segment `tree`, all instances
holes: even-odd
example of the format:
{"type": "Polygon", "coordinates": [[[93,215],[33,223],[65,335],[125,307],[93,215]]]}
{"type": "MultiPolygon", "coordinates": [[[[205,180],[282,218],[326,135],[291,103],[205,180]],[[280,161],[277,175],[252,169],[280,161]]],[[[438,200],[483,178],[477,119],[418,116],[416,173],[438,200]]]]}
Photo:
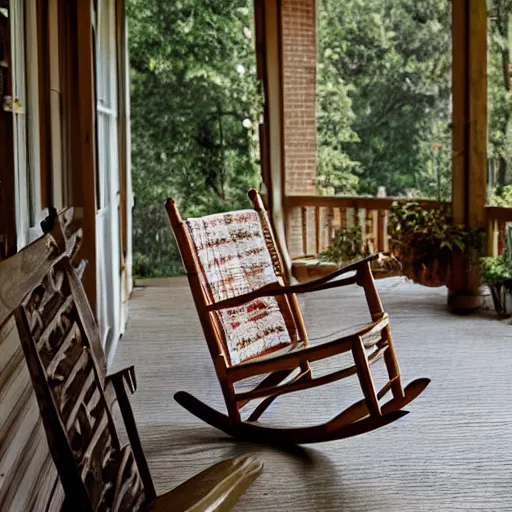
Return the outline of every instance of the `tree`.
{"type": "Polygon", "coordinates": [[[507,185],[510,178],[508,174],[512,154],[510,116],[510,111],[512,107],[511,84],[510,52],[511,24],[510,15],[512,8],[512,0],[493,0],[488,11],[490,32],[489,37],[488,87],[489,107],[489,159],[497,168],[496,184],[500,187],[507,185]]]}
{"type": "MultiPolygon", "coordinates": [[[[379,186],[385,186],[389,194],[396,195],[417,191],[432,168],[432,147],[436,147],[436,172],[446,172],[451,156],[449,148],[451,50],[450,3],[445,0],[427,0],[420,2],[412,0],[349,0],[342,2],[323,0],[320,4],[319,28],[320,52],[319,83],[326,79],[324,74],[329,75],[329,82],[338,83],[338,97],[330,99],[326,89],[319,86],[319,120],[337,110],[350,125],[344,127],[344,133],[350,133],[349,137],[338,137],[331,146],[342,152],[348,165],[359,178],[359,194],[375,194],[379,186]],[[348,102],[343,100],[343,94],[348,95],[348,102]]],[[[444,196],[451,186],[445,174],[440,181],[444,184],[444,196]]],[[[319,126],[319,140],[330,142],[322,136],[323,128],[319,126]]],[[[343,193],[352,192],[353,182],[343,193]]]]}
{"type": "Polygon", "coordinates": [[[176,198],[185,216],[203,215],[243,207],[247,204],[246,191],[258,183],[256,127],[261,108],[255,73],[255,55],[250,27],[252,11],[245,0],[180,0],[173,2],[150,2],[146,0],[128,0],[128,14],[130,35],[133,186],[135,196],[134,223],[134,249],[135,273],[154,275],[173,273],[179,269],[179,259],[163,206],[167,197],[176,198]]]}

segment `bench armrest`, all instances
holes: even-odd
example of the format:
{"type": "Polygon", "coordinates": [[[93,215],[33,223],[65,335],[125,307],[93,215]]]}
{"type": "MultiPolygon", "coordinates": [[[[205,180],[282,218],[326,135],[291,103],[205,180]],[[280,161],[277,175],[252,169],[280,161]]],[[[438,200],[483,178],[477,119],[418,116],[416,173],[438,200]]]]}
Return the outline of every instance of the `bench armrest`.
{"type": "Polygon", "coordinates": [[[115,388],[115,382],[121,381],[126,383],[131,394],[134,394],[137,388],[136,378],[134,366],[130,366],[112,374],[106,376],[106,384],[113,384],[115,388]]]}
{"type": "Polygon", "coordinates": [[[114,388],[116,396],[126,429],[130,444],[145,490],[146,499],[150,501],[156,498],[156,491],[151,476],[145,455],[144,454],[133,412],[127,393],[125,383],[132,394],[136,391],[136,382],[134,366],[130,366],[106,377],[106,384],[112,384],[114,388]]]}

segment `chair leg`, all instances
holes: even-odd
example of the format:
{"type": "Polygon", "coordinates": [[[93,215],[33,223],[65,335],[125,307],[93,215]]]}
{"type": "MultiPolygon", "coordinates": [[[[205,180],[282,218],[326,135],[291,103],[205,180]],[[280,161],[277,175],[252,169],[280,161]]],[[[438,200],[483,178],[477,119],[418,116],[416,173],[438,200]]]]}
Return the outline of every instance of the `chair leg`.
{"type": "MultiPolygon", "coordinates": [[[[384,359],[388,373],[389,378],[392,382],[391,388],[394,398],[404,398],[404,392],[400,378],[400,372],[393,345],[389,324],[385,329],[381,346],[387,345],[387,349],[384,354],[384,359]]],[[[382,317],[384,310],[375,283],[369,263],[362,272],[358,283],[363,287],[372,319],[375,321],[382,317]]]]}
{"type": "Polygon", "coordinates": [[[300,367],[301,371],[302,372],[306,374],[303,378],[309,380],[313,379],[312,378],[312,372],[311,367],[309,361],[304,361],[300,363],[300,367]]]}
{"type": "Polygon", "coordinates": [[[385,329],[383,340],[387,345],[387,349],[384,354],[384,360],[387,370],[389,378],[392,382],[391,387],[393,397],[399,399],[404,398],[404,392],[401,380],[400,370],[393,344],[389,324],[385,329]]]}
{"type": "Polygon", "coordinates": [[[382,415],[376,392],[367,357],[365,352],[363,343],[361,338],[359,336],[356,342],[354,342],[352,352],[357,371],[357,373],[364,396],[365,397],[370,415],[378,416],[382,415]]]}
{"type": "Polygon", "coordinates": [[[241,416],[238,404],[235,397],[235,392],[234,387],[232,383],[225,383],[222,387],[222,389],[229,418],[233,427],[234,427],[242,422],[241,416]]]}

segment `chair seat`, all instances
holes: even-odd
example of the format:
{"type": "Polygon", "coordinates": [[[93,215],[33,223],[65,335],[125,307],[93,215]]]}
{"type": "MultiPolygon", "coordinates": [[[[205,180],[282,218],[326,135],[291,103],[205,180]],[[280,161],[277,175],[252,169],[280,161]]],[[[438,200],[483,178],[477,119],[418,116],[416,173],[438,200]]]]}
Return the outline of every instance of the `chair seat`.
{"type": "MultiPolygon", "coordinates": [[[[375,351],[375,347],[382,338],[382,329],[371,329],[375,324],[374,322],[355,324],[347,328],[337,330],[329,334],[309,340],[308,346],[316,346],[331,343],[346,337],[354,336],[360,334],[362,340],[366,350],[367,355],[371,355],[375,351]]],[[[307,346],[301,341],[295,345],[290,345],[267,354],[252,358],[235,366],[240,367],[248,363],[252,363],[262,361],[269,361],[287,353],[298,352],[307,346]]],[[[386,322],[383,327],[387,326],[387,315],[384,319],[386,322]]]]}

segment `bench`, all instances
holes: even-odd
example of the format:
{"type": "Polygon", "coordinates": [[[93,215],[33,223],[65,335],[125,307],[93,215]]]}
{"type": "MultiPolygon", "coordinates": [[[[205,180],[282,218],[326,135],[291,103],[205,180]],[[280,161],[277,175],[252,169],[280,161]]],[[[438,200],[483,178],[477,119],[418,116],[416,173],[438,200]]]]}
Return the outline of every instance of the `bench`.
{"type": "Polygon", "coordinates": [[[230,459],[214,465],[168,493],[157,496],[137,430],[126,387],[132,392],[136,389],[134,367],[108,376],[96,324],[80,280],[75,259],[80,232],[68,216],[50,219],[45,227],[48,233],[11,258],[0,263],[0,510],[18,511],[43,510],[190,510],[227,510],[261,472],[261,464],[253,458],[230,459]],[[122,445],[112,410],[114,402],[118,404],[128,437],[128,443],[122,445]]]}

